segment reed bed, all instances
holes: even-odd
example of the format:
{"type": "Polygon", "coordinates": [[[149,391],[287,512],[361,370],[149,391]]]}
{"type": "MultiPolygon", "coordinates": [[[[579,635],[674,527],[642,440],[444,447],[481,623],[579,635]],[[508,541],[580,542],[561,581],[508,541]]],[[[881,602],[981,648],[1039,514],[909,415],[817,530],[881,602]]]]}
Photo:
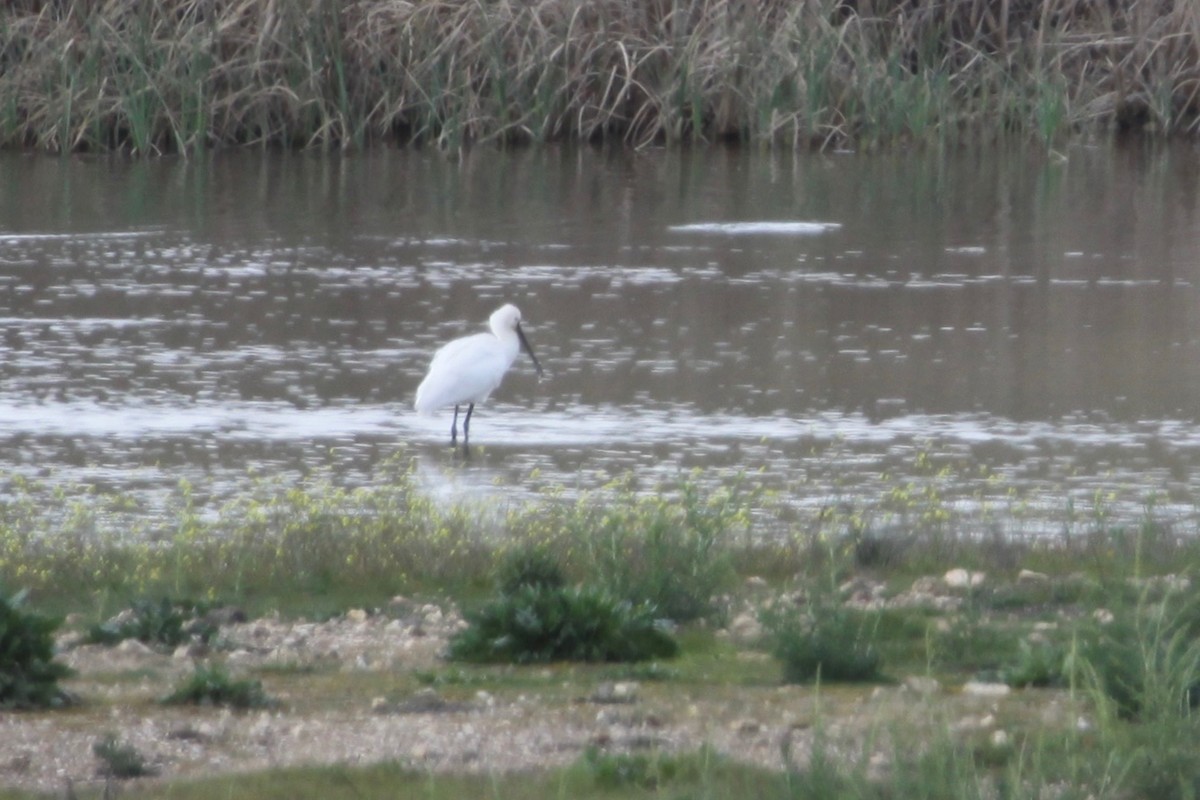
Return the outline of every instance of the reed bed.
{"type": "Polygon", "coordinates": [[[851,0],[271,0],[14,0],[0,9],[0,145],[59,151],[183,152],[242,143],[347,149],[381,142],[430,143],[449,149],[480,142],[613,141],[639,146],[728,140],[784,147],[876,146],[917,140],[962,141],[1015,135],[1052,142],[1073,132],[1129,128],[1161,135],[1200,134],[1200,8],[1191,0],[949,0],[942,2],[851,0]]]}

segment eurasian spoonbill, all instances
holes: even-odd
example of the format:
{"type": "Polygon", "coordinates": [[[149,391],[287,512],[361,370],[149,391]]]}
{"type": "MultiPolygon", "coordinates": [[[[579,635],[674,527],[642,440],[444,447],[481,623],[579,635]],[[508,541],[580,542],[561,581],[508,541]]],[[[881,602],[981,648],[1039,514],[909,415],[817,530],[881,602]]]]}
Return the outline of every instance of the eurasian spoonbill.
{"type": "Polygon", "coordinates": [[[489,317],[490,333],[481,333],[456,339],[444,345],[435,353],[426,376],[417,390],[414,406],[419,413],[428,414],[453,404],[455,411],[451,431],[451,448],[456,445],[459,408],[460,404],[469,404],[463,426],[463,453],[468,451],[469,423],[475,404],[484,402],[499,385],[521,349],[530,355],[540,379],[543,375],[543,370],[522,330],[520,312],[513,304],[505,304],[489,317]]]}

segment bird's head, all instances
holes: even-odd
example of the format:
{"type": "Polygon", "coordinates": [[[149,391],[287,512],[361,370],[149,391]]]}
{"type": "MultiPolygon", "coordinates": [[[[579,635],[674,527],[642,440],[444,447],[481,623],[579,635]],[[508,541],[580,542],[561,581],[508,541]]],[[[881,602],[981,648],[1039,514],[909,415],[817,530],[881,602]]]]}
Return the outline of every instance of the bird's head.
{"type": "Polygon", "coordinates": [[[539,378],[544,377],[544,372],[521,327],[521,313],[515,305],[505,304],[490,315],[489,324],[494,334],[499,338],[515,332],[518,337],[522,349],[529,354],[535,365],[539,378]]]}

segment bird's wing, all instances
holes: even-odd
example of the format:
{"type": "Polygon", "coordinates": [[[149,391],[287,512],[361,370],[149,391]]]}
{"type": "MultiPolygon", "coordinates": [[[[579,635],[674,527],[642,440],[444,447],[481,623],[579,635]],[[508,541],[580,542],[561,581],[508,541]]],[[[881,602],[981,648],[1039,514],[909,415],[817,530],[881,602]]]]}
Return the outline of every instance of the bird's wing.
{"type": "Polygon", "coordinates": [[[431,374],[463,357],[464,353],[483,345],[482,340],[489,338],[489,334],[482,333],[455,339],[445,344],[436,351],[427,371],[431,374]]]}
{"type": "Polygon", "coordinates": [[[485,333],[452,341],[437,351],[430,365],[429,372],[417,390],[415,406],[419,412],[427,413],[446,406],[474,402],[482,402],[499,384],[509,364],[503,349],[494,336],[485,333]]]}

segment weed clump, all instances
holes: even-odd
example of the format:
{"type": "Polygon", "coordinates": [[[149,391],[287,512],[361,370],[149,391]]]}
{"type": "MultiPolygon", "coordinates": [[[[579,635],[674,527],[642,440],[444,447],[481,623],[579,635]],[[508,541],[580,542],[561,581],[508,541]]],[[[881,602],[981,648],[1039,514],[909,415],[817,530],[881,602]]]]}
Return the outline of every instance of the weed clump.
{"type": "Polygon", "coordinates": [[[867,682],[881,678],[882,658],[875,644],[876,630],[865,615],[826,600],[818,600],[804,608],[770,609],[762,612],[762,621],[771,641],[771,652],[782,664],[784,680],[789,683],[803,683],[819,680],[823,682],[867,682]]]}
{"type": "Polygon", "coordinates": [[[660,753],[607,753],[595,747],[589,747],[583,753],[581,761],[597,787],[609,791],[620,789],[650,791],[659,790],[681,777],[681,764],[679,759],[660,753]]]}
{"type": "Polygon", "coordinates": [[[194,635],[205,643],[217,633],[217,626],[202,617],[211,608],[211,604],[172,599],[165,597],[158,601],[142,600],[135,601],[130,609],[105,622],[91,626],[84,635],[84,643],[113,645],[128,639],[136,639],[144,643],[173,647],[191,640],[194,635]]]}
{"type": "Polygon", "coordinates": [[[470,626],[451,639],[449,654],[451,659],[475,662],[545,663],[556,661],[612,662],[674,657],[679,646],[657,618],[653,606],[617,599],[603,590],[589,587],[571,588],[551,588],[525,585],[510,593],[499,596],[481,608],[465,615],[470,626]]]}
{"type": "Polygon", "coordinates": [[[747,512],[744,498],[737,488],[723,488],[707,495],[696,482],[687,481],[679,489],[679,498],[636,497],[628,487],[604,505],[580,510],[575,521],[580,527],[578,538],[589,543],[590,572],[614,596],[654,606],[662,616],[680,623],[711,617],[719,610],[714,602],[719,593],[731,585],[735,577],[730,554],[730,537],[746,523],[747,512]]]}
{"type": "Polygon", "coordinates": [[[54,661],[54,631],[61,625],[61,620],[22,610],[25,597],[23,592],[9,597],[0,594],[0,709],[28,709],[60,706],[66,703],[67,695],[58,685],[59,680],[72,674],[70,668],[54,661]]]}
{"type": "Polygon", "coordinates": [[[1200,605],[1194,600],[1181,604],[1164,599],[1156,603],[1139,603],[1135,608],[1121,611],[1108,624],[1091,624],[1079,633],[1075,649],[1068,656],[1065,668],[1071,671],[1082,684],[1093,689],[1119,718],[1143,721],[1187,717],[1200,700],[1200,641],[1195,637],[1200,626],[1200,605]]]}
{"type": "Polygon", "coordinates": [[[115,733],[110,732],[94,743],[92,749],[94,755],[101,761],[100,773],[115,778],[124,779],[147,776],[157,774],[158,770],[146,762],[144,757],[133,745],[121,742],[115,733]]]}
{"type": "Polygon", "coordinates": [[[1061,643],[1050,641],[1036,641],[1023,640],[1019,643],[1016,662],[1001,670],[1004,682],[1017,688],[1038,687],[1060,687],[1068,684],[1069,678],[1067,667],[1068,651],[1061,643]]]}
{"type": "Polygon", "coordinates": [[[497,589],[501,595],[511,595],[526,587],[553,590],[559,589],[566,585],[566,578],[558,559],[545,547],[527,546],[506,555],[497,570],[497,589]]]}
{"type": "Polygon", "coordinates": [[[189,678],[161,701],[165,704],[176,705],[222,706],[238,709],[263,708],[273,706],[276,702],[264,692],[260,680],[233,680],[224,669],[216,666],[198,666],[189,678]]]}

